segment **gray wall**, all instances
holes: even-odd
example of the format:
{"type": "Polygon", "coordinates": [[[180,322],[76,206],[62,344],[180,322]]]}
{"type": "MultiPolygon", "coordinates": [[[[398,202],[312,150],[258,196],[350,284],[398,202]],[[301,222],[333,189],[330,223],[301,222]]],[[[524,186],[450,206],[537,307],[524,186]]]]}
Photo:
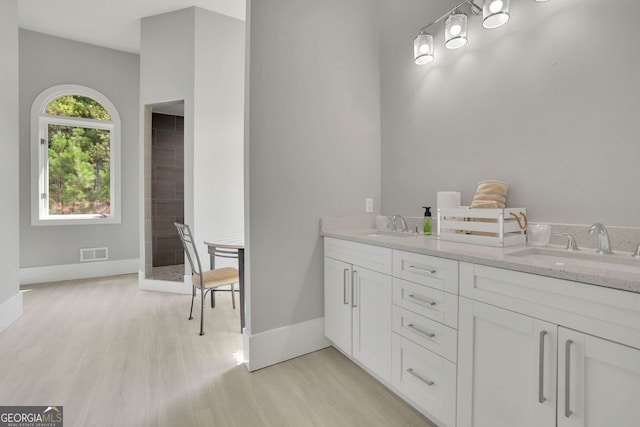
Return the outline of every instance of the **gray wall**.
{"type": "Polygon", "coordinates": [[[19,290],[18,269],[18,248],[19,243],[18,224],[19,220],[18,215],[18,110],[17,106],[18,98],[18,6],[16,0],[0,1],[0,55],[2,59],[0,63],[0,117],[0,150],[2,154],[0,158],[0,198],[2,205],[0,212],[0,264],[0,304],[17,294],[19,290]]]}
{"type": "Polygon", "coordinates": [[[139,232],[138,211],[138,142],[139,56],[20,29],[20,211],[20,267],[27,267],[70,264],[79,263],[79,249],[85,247],[109,247],[109,259],[138,259],[138,238],[139,232]],[[33,99],[45,89],[59,84],[78,84],[93,88],[111,100],[118,110],[122,125],[121,143],[122,199],[122,223],[110,225],[44,226],[31,227],[30,220],[30,111],[33,99]]]}
{"type": "Polygon", "coordinates": [[[250,9],[249,141],[248,146],[249,163],[248,210],[250,267],[250,329],[253,334],[323,316],[323,247],[319,232],[320,216],[349,215],[363,211],[365,197],[373,197],[377,205],[380,198],[379,80],[379,28],[377,10],[369,0],[330,0],[319,2],[311,0],[260,0],[252,2],[250,9]]]}
{"type": "Polygon", "coordinates": [[[424,203],[435,206],[437,190],[462,190],[463,202],[470,203],[478,180],[497,178],[510,183],[509,206],[526,206],[532,221],[586,224],[599,221],[609,225],[640,226],[639,168],[640,102],[640,52],[638,48],[640,3],[632,0],[568,0],[539,3],[528,0],[511,1],[511,19],[505,26],[491,30],[482,29],[480,17],[469,17],[469,45],[454,51],[443,48],[443,25],[436,25],[436,60],[430,65],[420,67],[413,64],[412,41],[418,30],[457,3],[453,1],[437,5],[423,0],[403,0],[400,8],[397,0],[381,0],[383,21],[381,61],[382,97],[382,187],[384,213],[399,213],[418,216],[424,203]]]}

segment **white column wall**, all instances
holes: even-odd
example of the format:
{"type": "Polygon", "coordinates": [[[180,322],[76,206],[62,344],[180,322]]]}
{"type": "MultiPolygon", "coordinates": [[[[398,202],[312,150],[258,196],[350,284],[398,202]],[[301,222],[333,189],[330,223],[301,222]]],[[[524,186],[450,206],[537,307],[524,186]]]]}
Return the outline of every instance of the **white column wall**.
{"type": "Polygon", "coordinates": [[[19,291],[19,200],[18,196],[19,174],[18,166],[19,162],[18,101],[18,7],[17,0],[5,0],[0,3],[0,55],[2,59],[0,63],[0,139],[0,149],[2,153],[0,157],[0,199],[3,205],[0,214],[0,273],[0,332],[22,315],[22,297],[19,291]]]}

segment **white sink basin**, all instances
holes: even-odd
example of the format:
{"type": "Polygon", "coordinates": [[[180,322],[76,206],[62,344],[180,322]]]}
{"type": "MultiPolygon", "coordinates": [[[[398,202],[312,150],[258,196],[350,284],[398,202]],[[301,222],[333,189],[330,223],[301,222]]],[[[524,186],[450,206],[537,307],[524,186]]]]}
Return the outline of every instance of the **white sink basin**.
{"type": "Polygon", "coordinates": [[[626,272],[640,274],[640,259],[633,258],[629,255],[606,255],[584,252],[562,252],[550,249],[533,248],[507,254],[510,256],[521,257],[528,260],[545,262],[560,267],[567,265],[584,267],[622,272],[626,272]]]}

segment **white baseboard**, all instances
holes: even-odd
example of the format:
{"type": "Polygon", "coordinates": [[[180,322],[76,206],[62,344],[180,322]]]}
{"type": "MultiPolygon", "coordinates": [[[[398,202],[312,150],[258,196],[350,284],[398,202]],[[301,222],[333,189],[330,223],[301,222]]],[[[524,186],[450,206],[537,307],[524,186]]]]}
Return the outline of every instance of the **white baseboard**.
{"type": "Polygon", "coordinates": [[[17,294],[5,301],[0,304],[0,333],[4,331],[8,327],[19,318],[23,315],[23,296],[21,292],[18,292],[17,294]]]}
{"type": "Polygon", "coordinates": [[[172,281],[159,280],[146,278],[142,271],[138,271],[138,287],[143,290],[152,291],[174,293],[192,295],[192,290],[191,275],[185,275],[183,283],[172,281]]]}
{"type": "Polygon", "coordinates": [[[324,336],[324,317],[314,319],[248,336],[244,343],[248,342],[248,348],[245,343],[245,356],[248,371],[254,371],[278,363],[331,346],[331,342],[324,336]]]}
{"type": "Polygon", "coordinates": [[[134,273],[138,272],[140,265],[140,259],[126,259],[124,260],[115,260],[96,262],[88,262],[73,264],[57,265],[25,268],[21,268],[19,274],[20,285],[29,284],[40,283],[108,276],[134,273]]]}

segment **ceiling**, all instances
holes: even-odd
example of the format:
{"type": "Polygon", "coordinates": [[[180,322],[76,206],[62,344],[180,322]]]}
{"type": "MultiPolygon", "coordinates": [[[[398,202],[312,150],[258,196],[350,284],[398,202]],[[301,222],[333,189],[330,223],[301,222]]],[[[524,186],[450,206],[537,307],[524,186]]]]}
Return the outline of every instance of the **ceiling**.
{"type": "Polygon", "coordinates": [[[25,29],[101,46],[139,54],[140,44],[140,19],[146,17],[196,6],[245,21],[246,0],[76,0],[18,0],[19,26],[25,29]]]}

